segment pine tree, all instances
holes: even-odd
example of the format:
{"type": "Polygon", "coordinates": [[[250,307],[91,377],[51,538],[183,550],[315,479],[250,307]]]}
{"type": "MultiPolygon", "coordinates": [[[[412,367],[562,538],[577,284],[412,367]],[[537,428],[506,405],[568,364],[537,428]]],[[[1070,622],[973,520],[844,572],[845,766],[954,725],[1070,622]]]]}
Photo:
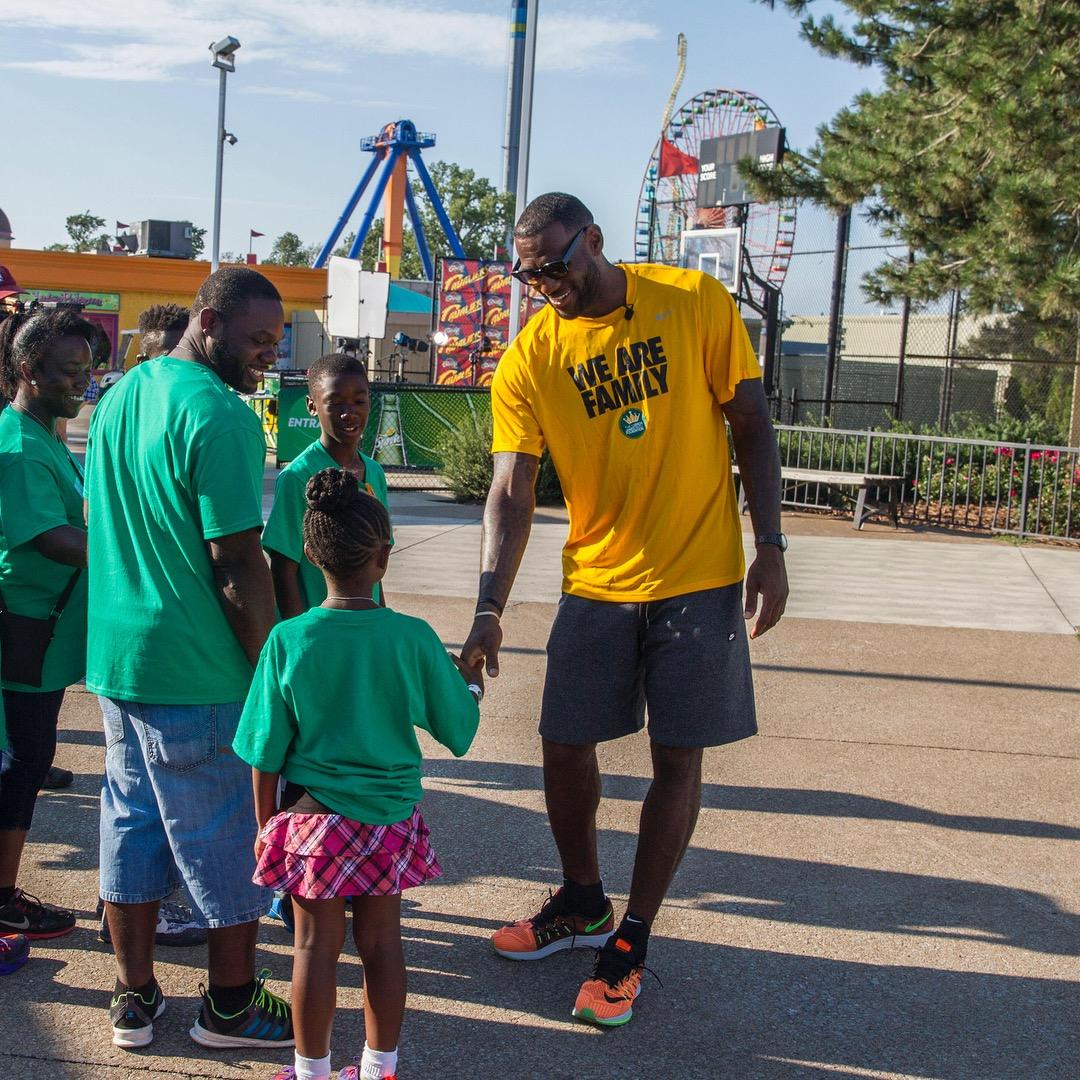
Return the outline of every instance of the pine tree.
{"type": "Polygon", "coordinates": [[[890,262],[874,270],[863,283],[868,296],[883,303],[904,296],[923,301],[961,288],[971,310],[1018,310],[1045,318],[1080,315],[1080,2],[1063,0],[841,0],[851,20],[807,15],[813,0],[781,0],[787,8],[803,16],[802,36],[822,53],[881,70],[884,88],[862,94],[819,129],[817,142],[805,153],[791,152],[777,171],[749,168],[758,196],[796,195],[838,209],[864,202],[889,237],[904,242],[917,254],[914,263],[890,262]]]}

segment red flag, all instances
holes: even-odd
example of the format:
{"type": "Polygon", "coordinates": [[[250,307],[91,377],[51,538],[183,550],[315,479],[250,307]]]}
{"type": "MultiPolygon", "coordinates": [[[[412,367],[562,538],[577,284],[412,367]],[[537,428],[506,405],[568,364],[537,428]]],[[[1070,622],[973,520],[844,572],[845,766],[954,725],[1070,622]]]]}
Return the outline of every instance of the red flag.
{"type": "Polygon", "coordinates": [[[661,178],[692,173],[696,173],[699,168],[699,159],[682,151],[666,139],[662,138],[660,151],[658,176],[661,178]]]}
{"type": "Polygon", "coordinates": [[[250,231],[250,237],[253,238],[264,237],[262,236],[266,235],[253,229],[250,230],[250,231]]]}

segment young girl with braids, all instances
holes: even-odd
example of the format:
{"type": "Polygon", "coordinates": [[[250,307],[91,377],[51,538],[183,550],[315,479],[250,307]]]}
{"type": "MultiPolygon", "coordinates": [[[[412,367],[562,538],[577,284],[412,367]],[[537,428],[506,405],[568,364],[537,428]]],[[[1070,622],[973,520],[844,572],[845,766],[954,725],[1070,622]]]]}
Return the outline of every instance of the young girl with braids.
{"type": "Polygon", "coordinates": [[[400,892],[442,874],[419,809],[422,755],[414,728],[423,728],[458,757],[467,751],[477,730],[482,673],[449,656],[429,624],[377,605],[371,591],[384,575],[390,550],[390,524],[385,508],[342,469],[325,469],[308,480],[303,530],[305,554],[324,574],[328,594],[321,604],[276,625],[263,648],[234,744],[237,754],[252,766],[258,824],[256,883],[291,894],[296,923],[292,994],[296,1052],[294,1064],[279,1071],[273,1080],[329,1080],[330,1038],[336,995],[336,966],[344,938],[346,904],[352,905],[354,938],[365,970],[365,1044],[362,1058],[340,1071],[339,1080],[375,1080],[396,1076],[397,1045],[404,1014],[406,982],[400,932],[400,892]],[[287,781],[277,810],[279,776],[287,781]]]}

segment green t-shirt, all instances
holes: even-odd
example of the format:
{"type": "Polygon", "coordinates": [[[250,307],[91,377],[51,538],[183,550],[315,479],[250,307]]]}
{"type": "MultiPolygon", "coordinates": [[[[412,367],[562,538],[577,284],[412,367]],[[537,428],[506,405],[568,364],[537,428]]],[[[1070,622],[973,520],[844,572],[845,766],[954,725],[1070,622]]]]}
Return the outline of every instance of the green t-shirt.
{"type": "MultiPolygon", "coordinates": [[[[77,568],[45,558],[33,545],[33,539],[52,529],[69,525],[83,530],[83,472],[64,444],[27,415],[10,405],[0,413],[0,587],[11,612],[34,618],[46,619],[77,568]]],[[[35,687],[4,681],[3,688],[24,691],[57,691],[82,679],[86,669],[87,633],[87,574],[83,572],[56,626],[55,635],[45,655],[42,686],[35,687]]]]}
{"type": "MultiPolygon", "coordinates": [[[[340,467],[320,442],[316,441],[308,447],[279,474],[276,483],[274,503],[263,533],[262,542],[264,548],[281,554],[299,564],[299,582],[302,595],[308,608],[318,606],[326,598],[327,590],[322,572],[310,563],[304,554],[302,530],[304,513],[307,507],[305,495],[306,486],[311,477],[324,469],[340,467]]],[[[358,454],[364,465],[365,481],[370,493],[389,509],[386,477],[380,465],[363,453],[358,454]]],[[[381,585],[377,583],[373,591],[373,598],[380,603],[382,594],[381,585]]]]}
{"type": "Polygon", "coordinates": [[[479,722],[479,707],[432,628],[425,621],[382,608],[352,612],[316,607],[275,627],[263,649],[233,745],[237,754],[256,769],[286,776],[336,813],[366,824],[390,824],[407,818],[421,798],[421,751],[414,728],[423,728],[458,757],[470,747],[479,722]]]}
{"type": "Polygon", "coordinates": [[[261,527],[265,443],[258,417],[210,368],[192,361],[163,357],[138,365],[104,396],[94,411],[88,440],[87,479],[89,512],[90,604],[87,685],[91,691],[114,698],[160,704],[213,704],[244,700],[253,669],[225,617],[205,541],[261,527]]]}

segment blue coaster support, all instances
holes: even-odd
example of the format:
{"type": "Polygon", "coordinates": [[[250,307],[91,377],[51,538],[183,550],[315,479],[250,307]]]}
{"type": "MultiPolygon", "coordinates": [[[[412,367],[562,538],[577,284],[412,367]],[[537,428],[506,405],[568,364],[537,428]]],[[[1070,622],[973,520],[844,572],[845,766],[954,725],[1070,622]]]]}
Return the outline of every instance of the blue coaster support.
{"type": "MultiPolygon", "coordinates": [[[[349,258],[357,258],[381,204],[392,173],[403,154],[412,165],[425,190],[454,257],[466,258],[462,245],[421,156],[421,151],[435,146],[436,137],[433,133],[419,132],[411,120],[400,120],[386,125],[378,135],[366,137],[361,140],[361,149],[374,155],[319,253],[312,264],[314,268],[324,267],[371,182],[378,175],[371,201],[366,210],[349,253],[349,258]]],[[[434,262],[411,186],[406,184],[405,201],[427,279],[434,280],[434,262]]]]}

